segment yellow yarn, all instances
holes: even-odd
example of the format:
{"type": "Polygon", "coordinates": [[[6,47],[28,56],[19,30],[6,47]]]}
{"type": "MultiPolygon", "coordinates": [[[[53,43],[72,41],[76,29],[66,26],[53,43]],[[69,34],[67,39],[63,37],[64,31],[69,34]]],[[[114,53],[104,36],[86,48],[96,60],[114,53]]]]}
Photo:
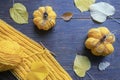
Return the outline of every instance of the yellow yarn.
{"type": "MultiPolygon", "coordinates": [[[[1,20],[0,21],[0,41],[3,40],[10,40],[14,41],[20,45],[23,51],[22,50],[22,55],[21,52],[19,53],[19,49],[16,53],[21,55],[19,56],[23,56],[21,61],[18,60],[18,64],[20,61],[20,64],[13,68],[11,71],[19,80],[44,80],[42,79],[47,80],[72,80],[72,79],[69,75],[60,65],[51,54],[50,51],[34,41],[29,38],[15,29],[11,26],[9,25],[5,22],[1,20]]],[[[11,55],[15,54],[15,53],[15,52],[11,54],[11,55]]],[[[7,52],[13,51],[11,50],[7,52]]],[[[7,65],[9,63],[8,61],[7,65]]],[[[14,59],[16,59],[15,57],[14,59]]],[[[10,63],[11,65],[11,62],[10,63]]]]}
{"type": "Polygon", "coordinates": [[[7,70],[12,69],[18,65],[21,61],[22,59],[22,55],[21,54],[22,52],[21,47],[17,42],[8,40],[3,40],[1,41],[0,42],[0,71],[4,71],[7,70]]]}

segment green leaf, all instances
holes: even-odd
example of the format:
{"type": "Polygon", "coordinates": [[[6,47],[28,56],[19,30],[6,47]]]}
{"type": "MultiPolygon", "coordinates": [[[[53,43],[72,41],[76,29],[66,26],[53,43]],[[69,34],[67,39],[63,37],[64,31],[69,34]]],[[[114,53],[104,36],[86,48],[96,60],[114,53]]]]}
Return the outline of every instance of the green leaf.
{"type": "Polygon", "coordinates": [[[87,71],[91,68],[91,64],[89,59],[87,58],[89,57],[78,55],[76,55],[76,57],[74,61],[74,65],[73,68],[75,73],[80,77],[84,77],[86,73],[86,71],[87,71]]]}
{"type": "Polygon", "coordinates": [[[23,24],[28,23],[28,13],[25,6],[23,4],[19,3],[15,3],[13,6],[13,8],[10,8],[9,12],[10,10],[10,15],[13,20],[17,23],[19,24],[23,24]]]}
{"type": "Polygon", "coordinates": [[[88,11],[90,7],[90,4],[91,6],[94,2],[95,3],[96,0],[74,0],[75,5],[81,12],[88,11]]]}

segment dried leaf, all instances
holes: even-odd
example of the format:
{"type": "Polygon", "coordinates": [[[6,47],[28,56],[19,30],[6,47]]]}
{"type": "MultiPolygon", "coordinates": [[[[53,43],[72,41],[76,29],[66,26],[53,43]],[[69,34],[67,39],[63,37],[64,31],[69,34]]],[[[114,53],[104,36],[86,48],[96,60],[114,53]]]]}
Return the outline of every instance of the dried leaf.
{"type": "Polygon", "coordinates": [[[17,23],[19,24],[23,24],[28,23],[28,13],[25,6],[23,4],[19,3],[15,3],[13,6],[13,8],[10,8],[9,12],[10,10],[10,15],[13,20],[17,23]]]}
{"type": "Polygon", "coordinates": [[[74,64],[73,68],[76,74],[80,77],[84,77],[86,73],[86,71],[87,71],[91,68],[91,64],[89,59],[87,58],[89,57],[78,55],[76,55],[76,57],[74,61],[74,64]]]}
{"type": "Polygon", "coordinates": [[[101,62],[98,67],[100,71],[101,71],[105,70],[109,65],[110,67],[110,63],[106,61],[105,62],[101,62]]]}
{"type": "Polygon", "coordinates": [[[79,9],[80,9],[81,12],[88,11],[90,7],[91,4],[92,6],[93,2],[94,4],[96,0],[74,0],[75,6],[79,9]]]}
{"type": "Polygon", "coordinates": [[[70,12],[64,12],[66,13],[62,13],[64,14],[60,17],[64,19],[62,20],[68,21],[72,18],[73,14],[70,12]]]}
{"type": "Polygon", "coordinates": [[[90,6],[90,10],[91,16],[93,19],[94,20],[101,23],[105,21],[107,17],[113,15],[115,12],[115,8],[111,5],[105,2],[100,2],[95,4],[94,4],[90,6]]]}

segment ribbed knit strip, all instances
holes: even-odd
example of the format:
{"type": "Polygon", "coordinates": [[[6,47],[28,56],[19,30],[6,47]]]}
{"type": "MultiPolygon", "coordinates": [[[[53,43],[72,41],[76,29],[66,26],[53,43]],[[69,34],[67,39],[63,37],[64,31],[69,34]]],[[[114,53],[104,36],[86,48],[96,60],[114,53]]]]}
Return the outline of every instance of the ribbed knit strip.
{"type": "Polygon", "coordinates": [[[39,44],[26,36],[20,32],[15,29],[11,26],[5,22],[1,20],[0,21],[0,40],[11,40],[15,41],[20,45],[22,46],[23,51],[23,55],[24,57],[22,61],[15,69],[11,70],[11,71],[18,79],[25,80],[26,75],[30,72],[30,66],[31,66],[30,64],[34,62],[38,62],[39,61],[45,64],[46,68],[47,67],[49,71],[49,75],[47,76],[45,80],[72,80],[72,79],[69,75],[60,65],[51,54],[49,50],[45,48],[45,49],[39,44]]]}

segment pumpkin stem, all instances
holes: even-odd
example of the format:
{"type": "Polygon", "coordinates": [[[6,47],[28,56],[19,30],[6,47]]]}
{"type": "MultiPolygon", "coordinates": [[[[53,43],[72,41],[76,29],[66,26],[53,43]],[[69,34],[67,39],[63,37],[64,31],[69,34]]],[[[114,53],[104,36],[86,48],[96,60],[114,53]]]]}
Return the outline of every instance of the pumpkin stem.
{"type": "Polygon", "coordinates": [[[107,36],[105,34],[101,39],[100,41],[101,43],[104,42],[107,36]]]}
{"type": "Polygon", "coordinates": [[[46,20],[48,16],[48,13],[46,12],[44,12],[43,17],[44,20],[46,20]]]}
{"type": "Polygon", "coordinates": [[[105,34],[96,45],[95,47],[97,47],[106,40],[107,36],[105,34]]]}

